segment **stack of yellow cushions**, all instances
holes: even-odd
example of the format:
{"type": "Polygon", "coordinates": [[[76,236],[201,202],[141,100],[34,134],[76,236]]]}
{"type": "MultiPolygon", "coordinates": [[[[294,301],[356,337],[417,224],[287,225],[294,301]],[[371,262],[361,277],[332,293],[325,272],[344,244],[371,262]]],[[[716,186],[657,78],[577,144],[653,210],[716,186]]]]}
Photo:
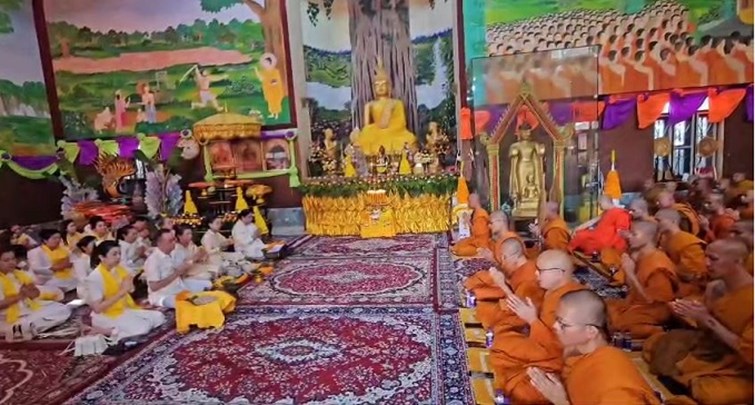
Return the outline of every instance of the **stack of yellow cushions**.
{"type": "Polygon", "coordinates": [[[191,326],[194,325],[201,329],[212,328],[219,329],[224,325],[225,319],[224,314],[232,312],[235,308],[236,299],[231,295],[225,292],[219,291],[214,291],[195,293],[184,291],[176,296],[176,328],[178,333],[185,333],[189,331],[191,326]]]}

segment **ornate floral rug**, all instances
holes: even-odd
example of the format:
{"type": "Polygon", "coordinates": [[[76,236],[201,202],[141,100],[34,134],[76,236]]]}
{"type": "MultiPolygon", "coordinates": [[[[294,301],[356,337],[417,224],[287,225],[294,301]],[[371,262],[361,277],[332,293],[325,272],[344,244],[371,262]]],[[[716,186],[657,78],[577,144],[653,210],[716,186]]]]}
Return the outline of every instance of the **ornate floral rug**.
{"type": "Polygon", "coordinates": [[[58,404],[106,373],[119,360],[114,357],[104,356],[98,357],[76,358],[71,354],[61,355],[62,349],[59,345],[50,345],[34,350],[14,350],[0,349],[0,404],[58,404]]]}
{"type": "Polygon", "coordinates": [[[241,307],[220,332],[201,331],[182,336],[171,331],[136,356],[115,369],[108,376],[69,400],[69,404],[152,403],[157,400],[175,403],[239,403],[272,404],[376,403],[417,404],[468,403],[472,401],[458,317],[454,314],[437,315],[431,308],[305,307],[241,307]]]}
{"type": "Polygon", "coordinates": [[[434,279],[435,261],[434,250],[428,255],[416,257],[397,256],[393,257],[320,258],[313,260],[285,260],[278,263],[275,272],[263,283],[259,285],[249,284],[240,290],[240,305],[277,304],[326,304],[335,305],[358,304],[433,304],[432,284],[434,279]]]}
{"type": "Polygon", "coordinates": [[[434,250],[441,240],[446,238],[446,234],[414,234],[410,235],[401,235],[388,239],[377,238],[373,239],[364,239],[357,237],[313,237],[300,244],[295,250],[295,255],[290,258],[334,257],[362,257],[413,256],[420,255],[428,257],[433,255],[434,250]]]}

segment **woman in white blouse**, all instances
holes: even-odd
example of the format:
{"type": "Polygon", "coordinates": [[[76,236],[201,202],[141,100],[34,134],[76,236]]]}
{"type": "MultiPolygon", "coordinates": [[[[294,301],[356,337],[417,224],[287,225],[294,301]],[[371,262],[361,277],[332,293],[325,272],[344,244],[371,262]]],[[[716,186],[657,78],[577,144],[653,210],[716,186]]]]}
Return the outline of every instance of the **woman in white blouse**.
{"type": "Polygon", "coordinates": [[[227,248],[233,245],[233,240],[222,235],[220,231],[223,225],[222,216],[218,216],[210,217],[208,224],[208,229],[201,239],[201,245],[209,255],[209,263],[220,266],[224,259],[234,261],[243,259],[243,255],[233,252],[224,252],[227,248]]]}
{"type": "Polygon", "coordinates": [[[187,274],[187,277],[202,280],[211,280],[218,274],[220,270],[219,266],[214,266],[209,263],[207,253],[202,247],[198,247],[193,241],[193,229],[187,225],[178,225],[174,228],[177,241],[175,248],[171,254],[176,264],[180,264],[193,257],[198,257],[197,261],[192,265],[187,274]]]}
{"type": "Polygon", "coordinates": [[[86,301],[86,284],[85,279],[92,272],[91,259],[96,243],[96,237],[89,235],[83,237],[78,241],[74,250],[71,254],[71,259],[75,275],[78,282],[76,289],[78,298],[86,301]]]}
{"type": "Polygon", "coordinates": [[[234,250],[244,255],[245,257],[255,259],[264,259],[264,254],[263,250],[266,245],[260,238],[260,233],[258,228],[254,223],[254,218],[251,210],[245,209],[238,214],[238,219],[232,230],[232,237],[234,244],[234,250]]]}

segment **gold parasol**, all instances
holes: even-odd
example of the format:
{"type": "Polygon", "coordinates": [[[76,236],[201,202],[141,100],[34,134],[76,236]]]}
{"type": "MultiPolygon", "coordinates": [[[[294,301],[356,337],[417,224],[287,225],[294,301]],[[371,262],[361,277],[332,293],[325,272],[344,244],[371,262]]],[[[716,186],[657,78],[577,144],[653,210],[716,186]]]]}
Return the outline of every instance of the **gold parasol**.
{"type": "Polygon", "coordinates": [[[221,113],[209,117],[195,123],[193,127],[193,133],[198,142],[204,145],[209,141],[218,140],[226,140],[246,138],[258,138],[261,134],[262,121],[258,115],[244,115],[233,113],[221,113]]]}
{"type": "Polygon", "coordinates": [[[698,142],[697,148],[698,154],[702,157],[706,158],[714,155],[718,149],[719,145],[712,137],[707,136],[698,142]]]}
{"type": "Polygon", "coordinates": [[[668,156],[671,152],[672,147],[669,138],[665,137],[663,138],[659,138],[654,141],[654,154],[660,157],[664,157],[668,156]]]}

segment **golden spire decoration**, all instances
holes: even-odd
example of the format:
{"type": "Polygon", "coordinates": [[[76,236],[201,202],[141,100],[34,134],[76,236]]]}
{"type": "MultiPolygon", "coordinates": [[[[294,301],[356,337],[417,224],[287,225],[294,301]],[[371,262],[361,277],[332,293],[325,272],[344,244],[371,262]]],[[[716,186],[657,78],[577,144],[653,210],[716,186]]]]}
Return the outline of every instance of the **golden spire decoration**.
{"type": "Polygon", "coordinates": [[[385,70],[383,63],[382,58],[378,58],[377,63],[377,65],[375,70],[374,81],[376,82],[381,81],[385,81],[387,82],[391,80],[385,70]]]}

